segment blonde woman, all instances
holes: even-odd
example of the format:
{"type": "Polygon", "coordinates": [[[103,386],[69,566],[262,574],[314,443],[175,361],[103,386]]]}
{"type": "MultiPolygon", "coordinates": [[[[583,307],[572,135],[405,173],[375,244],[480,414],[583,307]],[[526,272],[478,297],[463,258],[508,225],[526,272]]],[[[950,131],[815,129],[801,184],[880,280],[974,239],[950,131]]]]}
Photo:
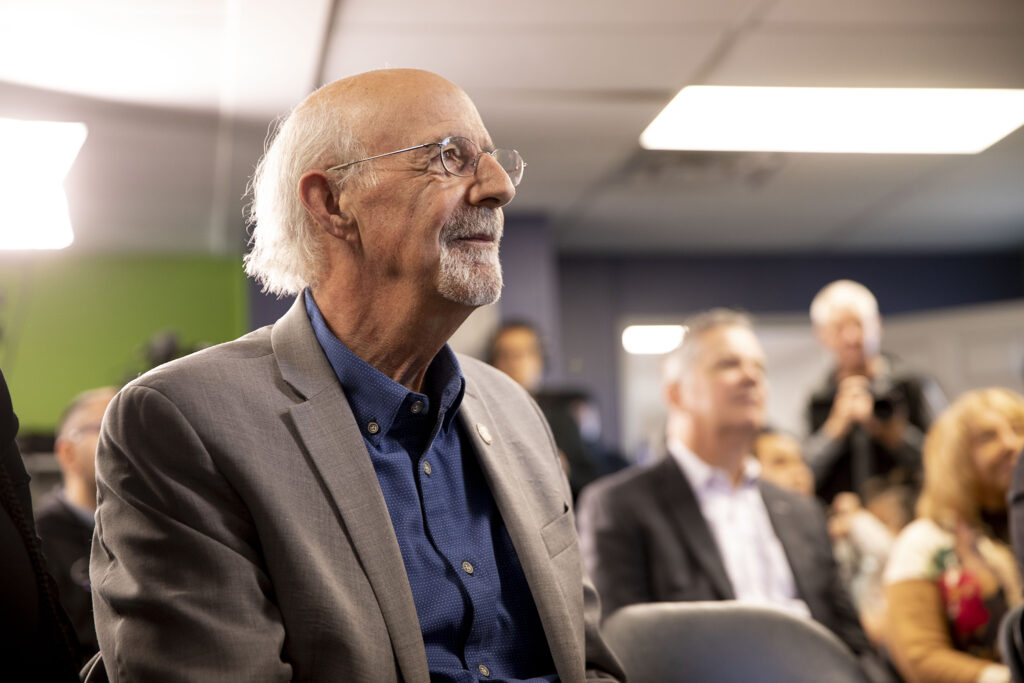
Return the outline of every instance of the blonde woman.
{"type": "Polygon", "coordinates": [[[885,573],[890,653],[902,674],[912,683],[937,681],[955,683],[1011,681],[1008,669],[1000,663],[996,645],[999,621],[1009,608],[1021,601],[1021,588],[1008,538],[1006,498],[1015,462],[1024,444],[1024,398],[1010,390],[992,388],[965,393],[934,422],[923,445],[925,482],[917,507],[917,517],[897,538],[885,573]]]}

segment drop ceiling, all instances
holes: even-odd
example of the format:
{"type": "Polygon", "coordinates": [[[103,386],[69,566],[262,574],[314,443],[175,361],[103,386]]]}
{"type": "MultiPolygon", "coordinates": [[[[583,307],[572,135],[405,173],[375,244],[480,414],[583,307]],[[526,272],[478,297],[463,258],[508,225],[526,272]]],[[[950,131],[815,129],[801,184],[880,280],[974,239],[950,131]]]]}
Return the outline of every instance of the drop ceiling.
{"type": "Polygon", "coordinates": [[[1024,4],[1014,0],[691,0],[526,0],[511,4],[463,1],[299,0],[174,0],[0,0],[0,116],[86,121],[91,132],[66,185],[78,250],[237,252],[244,244],[243,193],[270,124],[318,84],[369,69],[396,66],[433,69],[464,87],[477,103],[496,143],[520,149],[530,166],[508,216],[548,220],[555,243],[564,251],[904,251],[1024,248],[1024,131],[1017,131],[980,155],[663,154],[640,151],[637,136],[679,89],[688,84],[741,85],[1024,88],[1024,4]]]}

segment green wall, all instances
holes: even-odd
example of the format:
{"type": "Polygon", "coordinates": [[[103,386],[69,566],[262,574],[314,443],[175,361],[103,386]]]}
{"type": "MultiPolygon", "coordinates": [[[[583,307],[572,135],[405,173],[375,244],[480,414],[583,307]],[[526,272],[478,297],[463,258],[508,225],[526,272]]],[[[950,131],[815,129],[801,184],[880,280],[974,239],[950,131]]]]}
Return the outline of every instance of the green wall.
{"type": "Polygon", "coordinates": [[[110,384],[119,384],[138,373],[145,364],[143,348],[155,334],[175,330],[184,346],[200,342],[217,343],[235,338],[248,330],[247,288],[239,257],[225,258],[202,256],[75,256],[63,253],[42,252],[0,258],[0,366],[7,379],[22,432],[48,432],[54,428],[64,407],[72,397],[82,390],[110,384]]]}

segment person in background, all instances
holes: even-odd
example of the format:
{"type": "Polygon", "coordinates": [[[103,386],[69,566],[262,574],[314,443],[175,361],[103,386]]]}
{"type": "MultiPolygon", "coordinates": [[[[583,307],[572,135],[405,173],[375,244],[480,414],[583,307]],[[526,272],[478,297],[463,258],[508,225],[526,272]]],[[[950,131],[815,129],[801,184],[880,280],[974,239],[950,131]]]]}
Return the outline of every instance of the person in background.
{"type": "Polygon", "coordinates": [[[494,333],[488,346],[486,361],[509,376],[517,383],[533,395],[541,389],[546,367],[545,352],[540,333],[535,325],[525,320],[509,320],[502,323],[494,333]]]}
{"type": "Polygon", "coordinates": [[[792,435],[770,428],[764,428],[754,441],[753,452],[761,467],[761,477],[765,480],[785,489],[803,496],[810,497],[814,495],[814,485],[813,476],[803,457],[800,442],[792,435]]]}
{"type": "Polygon", "coordinates": [[[276,324],[161,366],[127,385],[112,402],[103,423],[97,457],[98,503],[91,569],[96,626],[105,667],[112,681],[353,681],[433,683],[487,680],[574,683],[621,680],[621,669],[598,632],[598,597],[582,570],[568,485],[544,419],[526,391],[493,367],[453,352],[447,341],[473,311],[498,299],[503,283],[499,254],[504,207],[512,200],[526,165],[516,150],[495,148],[475,105],[461,88],[434,73],[412,69],[381,69],[335,81],[307,96],[280,125],[253,178],[253,245],[245,260],[247,272],[273,294],[298,294],[292,307],[276,324]]]}
{"type": "Polygon", "coordinates": [[[5,378],[0,370],[0,671],[2,680],[64,683],[78,680],[77,672],[80,665],[74,630],[59,603],[56,585],[47,571],[32,519],[29,479],[15,439],[19,426],[5,378]]]}
{"type": "Polygon", "coordinates": [[[539,330],[532,323],[522,320],[510,320],[501,324],[494,334],[488,347],[487,362],[508,375],[530,393],[542,411],[550,427],[568,476],[574,501],[584,486],[603,475],[621,468],[615,455],[610,453],[600,442],[600,418],[590,398],[584,392],[556,390],[542,387],[546,368],[546,354],[539,330]],[[594,429],[596,417],[596,435],[594,429]]]}
{"type": "Polygon", "coordinates": [[[629,464],[618,451],[607,446],[602,437],[601,411],[596,399],[590,392],[580,389],[568,389],[561,393],[578,428],[586,456],[600,477],[619,471],[629,464]]]}
{"type": "Polygon", "coordinates": [[[912,681],[954,683],[992,683],[1011,680],[1008,668],[998,662],[997,637],[1001,617],[1021,600],[1021,582],[1010,550],[1006,500],[1015,464],[1024,444],[1024,397],[1005,389],[993,388],[966,392],[938,417],[928,433],[924,446],[924,485],[917,504],[918,517],[899,534],[884,574],[888,607],[888,636],[892,658],[906,678],[912,681]]]}
{"type": "Polygon", "coordinates": [[[105,387],[80,393],[66,409],[58,427],[54,449],[63,480],[62,485],[40,501],[36,514],[36,524],[49,570],[56,580],[61,603],[75,627],[83,662],[99,650],[93,618],[91,590],[89,578],[89,563],[96,505],[95,455],[104,411],[118,390],[113,387],[105,387]]]}
{"type": "MultiPolygon", "coordinates": [[[[862,505],[856,494],[847,492],[837,495],[829,509],[828,527],[840,576],[852,599],[867,635],[876,646],[884,646],[884,601],[882,597],[881,573],[887,560],[894,536],[882,521],[862,505]]],[[[763,479],[807,498],[814,497],[813,476],[803,457],[800,443],[794,436],[767,428],[755,439],[754,452],[762,468],[763,479]]],[[[891,495],[896,489],[891,489],[883,495],[891,495]]]]}
{"type": "Polygon", "coordinates": [[[883,665],[872,649],[838,574],[822,510],[815,499],[790,492],[766,481],[750,450],[765,420],[766,385],[764,353],[747,316],[727,309],[716,309],[687,320],[688,332],[665,366],[665,396],[668,412],[666,434],[669,456],[654,464],[632,467],[591,484],[580,494],[578,521],[584,561],[600,593],[606,615],[629,604],[668,601],[734,600],[774,606],[800,617],[812,618],[836,634],[859,658],[873,680],[889,680],[883,665]]]}
{"type": "Polygon", "coordinates": [[[849,280],[838,280],[824,287],[812,300],[810,315],[819,341],[833,356],[835,363],[822,385],[810,398],[808,408],[809,436],[804,445],[804,452],[814,474],[817,495],[828,505],[839,492],[855,492],[863,500],[868,480],[880,478],[917,489],[920,481],[921,465],[920,451],[923,436],[934,416],[946,403],[938,383],[928,377],[910,372],[880,350],[882,327],[877,301],[867,287],[849,280]]]}

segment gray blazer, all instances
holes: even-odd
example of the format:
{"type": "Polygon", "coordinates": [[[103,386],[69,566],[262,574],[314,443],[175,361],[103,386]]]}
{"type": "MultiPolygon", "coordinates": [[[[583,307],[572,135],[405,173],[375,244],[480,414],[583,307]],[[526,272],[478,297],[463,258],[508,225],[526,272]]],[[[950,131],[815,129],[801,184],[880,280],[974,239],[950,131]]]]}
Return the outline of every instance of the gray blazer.
{"type": "MultiPolygon", "coordinates": [[[[97,630],[106,668],[113,681],[347,681],[428,683],[428,666],[413,597],[387,509],[362,436],[334,373],[317,342],[300,298],[276,325],[166,365],[127,385],[106,414],[97,459],[99,507],[90,568],[97,630]]],[[[531,588],[556,668],[564,682],[619,676],[619,667],[597,634],[598,605],[594,589],[583,573],[568,489],[549,430],[529,396],[504,375],[473,359],[460,358],[467,385],[459,415],[476,451],[531,588]]]]}
{"type": "MultiPolygon", "coordinates": [[[[701,512],[690,483],[674,459],[667,457],[651,465],[631,468],[604,479],[584,489],[578,502],[579,525],[585,563],[601,595],[605,615],[629,604],[648,602],[730,600],[736,597],[710,529],[701,512]]],[[[839,578],[823,514],[817,503],[762,481],[759,485],[772,524],[791,567],[799,596],[808,606],[814,619],[828,627],[857,654],[870,653],[872,649],[861,627],[855,609],[839,578]]]]}

